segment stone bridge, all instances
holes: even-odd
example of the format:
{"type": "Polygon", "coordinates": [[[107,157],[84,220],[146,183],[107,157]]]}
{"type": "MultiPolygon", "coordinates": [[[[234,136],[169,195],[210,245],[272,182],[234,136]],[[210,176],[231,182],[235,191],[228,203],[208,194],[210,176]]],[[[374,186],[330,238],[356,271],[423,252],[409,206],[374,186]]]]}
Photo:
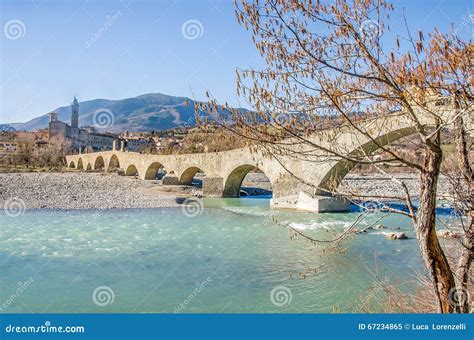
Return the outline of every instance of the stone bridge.
{"type": "MultiPolygon", "coordinates": [[[[67,164],[72,168],[110,171],[120,167],[126,176],[137,176],[143,180],[155,180],[158,169],[163,169],[167,172],[162,184],[177,184],[190,185],[196,172],[203,172],[203,195],[210,197],[238,197],[242,182],[247,173],[257,168],[267,176],[271,184],[273,193],[272,208],[293,208],[319,212],[348,210],[348,204],[345,200],[330,197],[326,189],[334,189],[355,165],[339,157],[332,157],[326,152],[314,149],[308,143],[302,144],[294,140],[286,140],[287,148],[300,156],[284,154],[279,155],[267,153],[263,146],[251,147],[222,152],[191,154],[161,155],[151,155],[115,150],[100,152],[66,156],[67,164]]],[[[343,155],[352,155],[364,153],[371,154],[377,149],[375,141],[381,145],[385,145],[416,132],[412,121],[407,114],[393,114],[385,117],[359,122],[357,126],[369,134],[361,133],[355,126],[345,126],[319,133],[309,138],[314,143],[343,155]],[[336,144],[331,138],[337,138],[336,144]]],[[[423,125],[430,125],[432,118],[427,117],[423,125]]]]}

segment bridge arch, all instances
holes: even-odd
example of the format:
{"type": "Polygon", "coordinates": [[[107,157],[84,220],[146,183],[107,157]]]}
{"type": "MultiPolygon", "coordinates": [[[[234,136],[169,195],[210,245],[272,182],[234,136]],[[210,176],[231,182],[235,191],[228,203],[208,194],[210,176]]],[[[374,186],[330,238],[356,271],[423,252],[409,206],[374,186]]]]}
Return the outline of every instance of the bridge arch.
{"type": "Polygon", "coordinates": [[[152,162],[148,167],[145,173],[144,179],[147,180],[152,180],[156,179],[157,173],[158,171],[164,167],[160,162],[152,162]]]}
{"type": "Polygon", "coordinates": [[[74,161],[71,161],[69,165],[70,168],[75,168],[76,167],[74,161]]]}
{"type": "Polygon", "coordinates": [[[120,163],[118,158],[116,154],[113,154],[110,158],[108,166],[108,171],[113,171],[119,168],[120,168],[120,163]]]}
{"type": "Polygon", "coordinates": [[[95,161],[94,164],[94,170],[98,170],[100,169],[104,170],[105,168],[105,162],[103,157],[102,156],[98,156],[95,161]]]}
{"type": "Polygon", "coordinates": [[[185,169],[181,175],[179,180],[180,184],[185,185],[191,185],[194,177],[198,172],[200,172],[204,173],[204,172],[200,167],[194,166],[190,166],[192,167],[188,167],[186,170],[185,169]]]}
{"type": "MultiPolygon", "coordinates": [[[[330,166],[326,169],[322,169],[325,174],[319,185],[320,190],[319,194],[323,195],[328,194],[328,191],[334,191],[340,184],[344,178],[357,164],[353,162],[345,160],[341,160],[331,163],[326,163],[330,166]]],[[[355,149],[348,154],[352,157],[360,157],[366,155],[373,155],[373,153],[379,149],[379,145],[383,146],[387,145],[404,137],[411,135],[416,132],[416,127],[408,127],[389,132],[375,139],[375,141],[370,141],[355,149]]]]}
{"type": "MultiPolygon", "coordinates": [[[[225,180],[223,193],[223,197],[240,197],[240,191],[243,181],[247,174],[253,170],[261,170],[257,166],[248,164],[245,164],[238,166],[232,170],[225,180]]],[[[270,181],[270,185],[272,185],[271,180],[267,177],[270,181]]]]}
{"type": "Polygon", "coordinates": [[[125,175],[128,176],[133,176],[138,175],[138,171],[136,166],[132,164],[128,166],[125,172],[125,175]]]}
{"type": "Polygon", "coordinates": [[[81,169],[80,170],[84,169],[83,164],[82,158],[79,158],[78,161],[77,165],[77,169],[81,169]]]}
{"type": "Polygon", "coordinates": [[[92,170],[92,168],[91,163],[88,163],[86,169],[88,171],[92,170]]]}

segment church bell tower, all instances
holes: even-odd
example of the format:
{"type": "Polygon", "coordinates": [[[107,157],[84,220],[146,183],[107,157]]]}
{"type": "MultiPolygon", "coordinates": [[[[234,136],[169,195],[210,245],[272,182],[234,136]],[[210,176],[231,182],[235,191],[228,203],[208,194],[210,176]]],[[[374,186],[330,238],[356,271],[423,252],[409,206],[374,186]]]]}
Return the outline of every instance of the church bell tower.
{"type": "Polygon", "coordinates": [[[71,110],[72,108],[71,115],[71,127],[74,128],[78,128],[79,110],[79,104],[75,96],[74,95],[74,99],[71,105],[71,110]]]}

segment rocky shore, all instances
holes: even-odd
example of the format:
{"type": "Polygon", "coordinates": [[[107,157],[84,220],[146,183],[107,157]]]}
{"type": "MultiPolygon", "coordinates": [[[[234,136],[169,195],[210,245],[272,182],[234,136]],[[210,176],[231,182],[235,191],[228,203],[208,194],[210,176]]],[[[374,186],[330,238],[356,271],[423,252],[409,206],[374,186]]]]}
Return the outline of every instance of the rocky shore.
{"type": "MultiPolygon", "coordinates": [[[[363,175],[357,174],[348,174],[342,182],[338,190],[343,193],[351,193],[360,195],[367,198],[386,197],[392,197],[396,196],[403,197],[404,194],[399,183],[387,176],[378,174],[363,175]]],[[[398,174],[394,176],[397,180],[401,181],[407,185],[408,190],[413,198],[417,198],[419,194],[419,178],[417,174],[398,174]]],[[[445,195],[449,196],[451,189],[447,179],[440,175],[439,188],[440,198],[445,198],[441,195],[445,195]]]]}
{"type": "MultiPolygon", "coordinates": [[[[170,207],[179,205],[181,197],[198,196],[202,193],[199,188],[187,186],[164,186],[158,181],[145,181],[131,177],[119,176],[114,173],[69,172],[59,173],[0,173],[0,206],[4,206],[7,201],[13,199],[21,199],[27,209],[62,209],[66,210],[77,209],[115,209],[170,207]]],[[[341,188],[355,190],[364,195],[385,196],[400,194],[400,190],[396,183],[387,178],[379,176],[363,176],[351,173],[344,181],[341,188]]],[[[269,193],[271,186],[263,173],[251,173],[245,179],[242,190],[248,194],[262,194],[269,193]]],[[[416,175],[402,175],[412,193],[416,194],[418,190],[416,175]]]]}
{"type": "Polygon", "coordinates": [[[167,207],[176,206],[176,194],[164,191],[165,188],[160,188],[155,181],[144,181],[130,177],[119,176],[115,174],[89,173],[18,173],[0,174],[0,203],[3,207],[6,201],[13,198],[21,199],[24,203],[26,209],[37,209],[41,208],[70,210],[75,209],[113,209],[167,207]]]}

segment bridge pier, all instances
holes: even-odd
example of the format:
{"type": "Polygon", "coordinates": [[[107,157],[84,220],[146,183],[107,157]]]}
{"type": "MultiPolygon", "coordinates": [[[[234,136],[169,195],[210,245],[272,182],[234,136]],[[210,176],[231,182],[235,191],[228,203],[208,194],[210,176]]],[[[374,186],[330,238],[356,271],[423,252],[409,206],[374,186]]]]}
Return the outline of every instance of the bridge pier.
{"type": "Polygon", "coordinates": [[[330,212],[345,212],[350,210],[350,202],[344,199],[333,197],[329,195],[321,195],[315,192],[316,188],[302,182],[295,177],[287,174],[286,174],[272,182],[273,197],[270,203],[271,208],[278,209],[287,209],[313,212],[317,213],[330,212]]]}
{"type": "Polygon", "coordinates": [[[176,175],[165,175],[162,179],[162,185],[178,185],[180,184],[179,179],[176,175]]]}
{"type": "Polygon", "coordinates": [[[273,197],[270,204],[272,208],[279,209],[293,209],[318,213],[331,212],[345,212],[350,211],[350,203],[347,199],[328,196],[310,195],[301,190],[298,194],[278,197],[273,197]]]}
{"type": "Polygon", "coordinates": [[[208,197],[221,197],[223,196],[223,192],[224,182],[223,178],[218,176],[207,176],[203,178],[203,183],[202,187],[203,191],[203,196],[208,197]]]}

